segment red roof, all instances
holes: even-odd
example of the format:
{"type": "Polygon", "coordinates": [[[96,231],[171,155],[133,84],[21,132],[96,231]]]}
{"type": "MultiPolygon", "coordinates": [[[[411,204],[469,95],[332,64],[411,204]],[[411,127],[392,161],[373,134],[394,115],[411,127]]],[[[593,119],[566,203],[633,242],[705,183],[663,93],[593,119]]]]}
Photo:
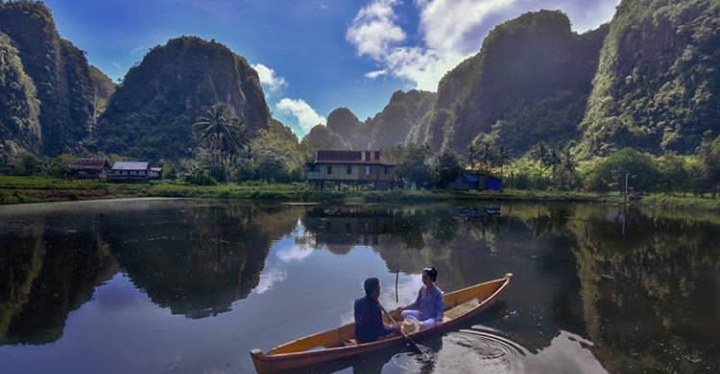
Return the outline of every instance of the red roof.
{"type": "Polygon", "coordinates": [[[376,150],[319,150],[316,152],[315,163],[343,163],[366,164],[379,164],[381,159],[380,155],[380,151],[376,150]]]}
{"type": "Polygon", "coordinates": [[[96,169],[100,170],[110,166],[107,160],[102,158],[78,158],[73,162],[72,167],[75,169],[96,169]]]}

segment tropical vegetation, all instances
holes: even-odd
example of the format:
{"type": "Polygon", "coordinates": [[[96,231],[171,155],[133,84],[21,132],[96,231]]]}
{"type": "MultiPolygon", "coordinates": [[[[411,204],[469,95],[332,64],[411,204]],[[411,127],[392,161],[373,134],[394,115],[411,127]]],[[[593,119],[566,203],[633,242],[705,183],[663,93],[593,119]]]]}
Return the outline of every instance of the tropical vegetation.
{"type": "Polygon", "coordinates": [[[484,40],[478,53],[448,72],[440,82],[436,93],[415,90],[395,92],[379,114],[362,121],[348,108],[338,108],[328,115],[327,124],[314,127],[301,139],[271,115],[256,71],[245,59],[217,41],[184,36],[152,48],[118,85],[88,63],[84,53],[59,36],[50,10],[42,3],[21,1],[0,3],[0,174],[65,176],[73,157],[104,157],[112,160],[143,159],[163,167],[164,177],[183,183],[206,185],[254,181],[291,183],[302,181],[305,166],[319,149],[382,149],[385,160],[395,163],[403,186],[413,189],[446,188],[464,169],[501,176],[507,189],[554,191],[643,193],[697,194],[716,193],[720,182],[720,96],[713,93],[720,91],[720,3],[716,0],[667,1],[647,0],[623,0],[612,22],[582,34],[573,33],[568,17],[559,11],[531,12],[497,26],[484,40]]]}

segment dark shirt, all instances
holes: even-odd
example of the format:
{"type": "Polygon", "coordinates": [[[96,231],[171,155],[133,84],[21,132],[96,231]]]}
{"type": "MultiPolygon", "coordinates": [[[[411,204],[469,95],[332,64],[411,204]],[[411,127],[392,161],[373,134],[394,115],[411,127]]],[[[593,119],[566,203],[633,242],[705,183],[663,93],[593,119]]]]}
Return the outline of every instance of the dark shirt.
{"type": "Polygon", "coordinates": [[[355,330],[355,337],[358,342],[369,342],[374,341],[383,336],[391,333],[396,330],[386,328],[383,322],[381,309],[377,301],[366,295],[365,297],[358,299],[354,302],[355,330]]]}

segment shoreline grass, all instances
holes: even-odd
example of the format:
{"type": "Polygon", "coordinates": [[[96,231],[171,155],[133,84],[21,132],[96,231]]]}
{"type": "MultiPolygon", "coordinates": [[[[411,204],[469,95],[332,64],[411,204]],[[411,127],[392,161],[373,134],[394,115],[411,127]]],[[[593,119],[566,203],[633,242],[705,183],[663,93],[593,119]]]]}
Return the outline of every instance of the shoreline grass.
{"type": "Polygon", "coordinates": [[[640,202],[641,206],[649,208],[675,209],[707,212],[720,213],[720,199],[716,198],[701,196],[680,196],[664,194],[651,194],[653,195],[644,196],[640,202]]]}
{"type": "MultiPolygon", "coordinates": [[[[100,181],[89,181],[71,180],[33,176],[29,177],[7,176],[0,176],[0,205],[47,202],[146,197],[208,198],[286,202],[302,202],[352,204],[373,203],[427,203],[461,201],[496,201],[570,202],[605,203],[621,204],[625,201],[618,193],[607,194],[583,192],[507,190],[502,192],[482,191],[410,190],[375,191],[317,191],[302,183],[263,183],[257,182],[221,184],[213,186],[199,186],[167,182],[145,183],[111,183],[100,181]]],[[[720,212],[720,199],[700,197],[673,196],[661,194],[647,195],[632,203],[647,208],[660,207],[664,208],[720,212]]]]}

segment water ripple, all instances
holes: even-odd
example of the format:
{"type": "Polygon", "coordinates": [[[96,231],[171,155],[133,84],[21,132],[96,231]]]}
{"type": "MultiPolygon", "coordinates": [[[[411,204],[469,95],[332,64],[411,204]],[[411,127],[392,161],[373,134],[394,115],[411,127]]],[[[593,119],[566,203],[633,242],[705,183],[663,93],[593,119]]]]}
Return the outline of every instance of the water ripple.
{"type": "Polygon", "coordinates": [[[405,353],[396,355],[391,360],[390,368],[386,367],[383,372],[421,373],[425,374],[432,373],[469,373],[508,374],[525,372],[525,357],[529,355],[529,351],[519,344],[501,335],[499,331],[480,326],[474,326],[470,329],[465,329],[454,332],[448,334],[435,344],[428,343],[429,348],[435,353],[435,359],[431,362],[422,359],[421,355],[405,353]]]}

